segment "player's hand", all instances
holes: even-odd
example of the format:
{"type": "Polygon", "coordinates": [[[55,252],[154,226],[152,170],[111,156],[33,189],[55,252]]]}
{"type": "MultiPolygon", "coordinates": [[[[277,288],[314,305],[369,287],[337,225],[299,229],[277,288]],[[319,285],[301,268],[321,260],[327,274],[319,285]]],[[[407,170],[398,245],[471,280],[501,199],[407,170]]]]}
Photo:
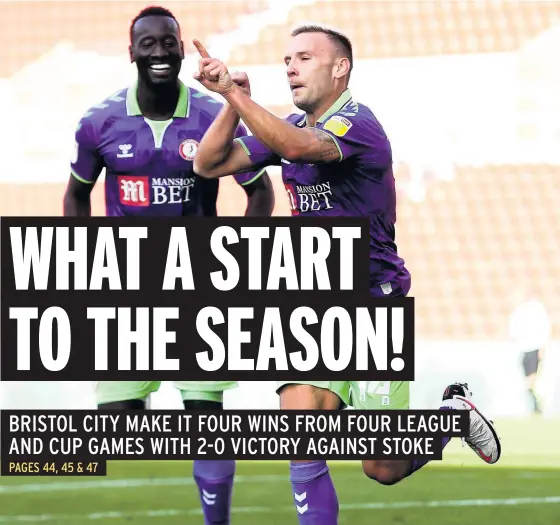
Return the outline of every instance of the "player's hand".
{"type": "Polygon", "coordinates": [[[251,96],[251,92],[249,79],[246,73],[242,72],[234,72],[230,75],[234,83],[241,88],[242,91],[250,97],[251,96]]]}
{"type": "Polygon", "coordinates": [[[234,88],[235,84],[226,66],[220,61],[210,57],[206,49],[198,40],[194,39],[193,42],[201,57],[199,60],[199,71],[193,74],[194,78],[200,82],[204,87],[211,91],[224,95],[228,93],[234,88]]]}

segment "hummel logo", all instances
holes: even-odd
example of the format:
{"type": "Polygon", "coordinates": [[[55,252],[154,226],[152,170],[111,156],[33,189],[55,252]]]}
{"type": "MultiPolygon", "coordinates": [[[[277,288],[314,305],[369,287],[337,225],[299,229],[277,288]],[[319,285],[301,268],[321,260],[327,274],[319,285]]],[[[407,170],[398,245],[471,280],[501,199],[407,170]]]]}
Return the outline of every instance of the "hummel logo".
{"type": "Polygon", "coordinates": [[[215,505],[217,496],[218,495],[214,493],[214,494],[210,493],[203,489],[202,492],[202,498],[204,502],[205,503],[210,506],[211,506],[215,505]]]}
{"type": "Polygon", "coordinates": [[[117,158],[130,158],[134,157],[134,153],[129,153],[133,145],[129,144],[122,144],[118,146],[118,147],[121,152],[117,154],[117,158]]]}
{"type": "MultiPolygon", "coordinates": [[[[308,511],[309,507],[310,506],[306,503],[304,506],[296,505],[296,510],[297,508],[298,513],[302,515],[308,511]]],[[[296,501],[300,503],[306,500],[307,494],[305,491],[304,493],[300,494],[294,493],[294,498],[295,496],[296,501]]]]}

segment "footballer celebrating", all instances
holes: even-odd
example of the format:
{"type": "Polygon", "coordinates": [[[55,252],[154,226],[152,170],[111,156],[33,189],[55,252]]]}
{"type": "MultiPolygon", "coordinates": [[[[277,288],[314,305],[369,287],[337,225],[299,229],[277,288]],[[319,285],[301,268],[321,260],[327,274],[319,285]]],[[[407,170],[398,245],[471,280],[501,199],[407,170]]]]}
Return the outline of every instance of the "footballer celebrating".
{"type": "MultiPolygon", "coordinates": [[[[223,62],[211,58],[199,41],[193,41],[201,56],[195,78],[208,89],[222,95],[227,103],[201,142],[195,162],[195,172],[210,179],[270,165],[281,165],[293,215],[368,217],[370,224],[370,290],[373,297],[405,297],[409,292],[411,279],[395,243],[396,200],[390,143],[381,125],[368,107],[353,100],[348,86],[353,64],[352,47],[348,38],[338,32],[318,26],[303,26],[292,33],[285,56],[288,80],[294,103],[304,114],[292,114],[284,120],[276,117],[250,99],[247,76],[232,78],[223,62]],[[254,136],[237,138],[234,134],[240,117],[254,136]]],[[[277,385],[282,409],[339,409],[348,404],[360,409],[409,409],[409,382],[363,382],[341,381],[337,382],[288,382],[277,385]]],[[[295,503],[301,525],[336,525],[338,521],[338,499],[325,461],[292,462],[290,471],[295,503]]],[[[467,386],[457,383],[448,387],[443,394],[442,409],[464,409],[470,411],[470,434],[465,440],[486,463],[495,463],[500,457],[500,444],[492,426],[476,409],[467,386]]],[[[380,483],[390,485],[402,480],[420,469],[427,461],[405,460],[367,460],[363,462],[364,473],[380,483]]]]}
{"type": "MultiPolygon", "coordinates": [[[[105,192],[107,216],[171,216],[186,217],[215,216],[219,182],[200,178],[193,172],[193,161],[200,141],[223,105],[199,91],[187,87],[178,79],[184,54],[178,22],[170,11],[158,7],[149,7],[137,15],[130,27],[130,59],[136,64],[138,72],[137,83],[112,95],[102,103],[91,108],[81,119],[76,134],[76,151],[71,166],[71,175],[64,198],[64,216],[91,216],[91,192],[102,170],[106,169],[105,192]]],[[[194,461],[194,473],[207,525],[215,524],[226,525],[230,523],[230,506],[235,466],[234,461],[194,461]]],[[[97,383],[96,395],[99,408],[120,410],[143,409],[148,396],[159,388],[160,382],[102,382],[97,383]]],[[[223,392],[236,386],[235,382],[203,382],[176,382],[186,410],[220,410],[223,406],[223,392]]],[[[274,196],[271,183],[265,170],[235,177],[248,194],[247,216],[270,216],[274,205],[274,196]]],[[[240,125],[234,132],[238,137],[247,134],[240,125]]]]}

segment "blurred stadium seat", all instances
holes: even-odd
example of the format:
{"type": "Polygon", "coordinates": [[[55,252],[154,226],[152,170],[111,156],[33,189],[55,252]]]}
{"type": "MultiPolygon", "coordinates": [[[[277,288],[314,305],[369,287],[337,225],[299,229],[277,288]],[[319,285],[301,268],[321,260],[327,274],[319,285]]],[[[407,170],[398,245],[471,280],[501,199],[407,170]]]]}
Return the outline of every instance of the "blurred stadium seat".
{"type": "Polygon", "coordinates": [[[254,12],[264,8],[269,3],[265,0],[239,0],[204,2],[181,1],[161,2],[144,2],[136,0],[122,2],[108,2],[89,0],[79,1],[44,1],[2,2],[2,16],[0,20],[0,44],[3,49],[16,49],[4,57],[0,63],[0,77],[8,76],[16,72],[29,62],[36,60],[49,49],[55,46],[58,42],[69,41],[79,50],[93,51],[107,56],[121,54],[129,45],[128,30],[131,21],[138,12],[146,6],[163,4],[171,10],[180,21],[185,35],[196,33],[200,39],[205,39],[212,33],[230,31],[236,22],[236,17],[254,12]]]}
{"type": "MultiPolygon", "coordinates": [[[[487,97],[480,98],[481,114],[466,122],[470,112],[450,99],[428,109],[413,104],[399,112],[400,99],[392,97],[390,82],[384,93],[376,82],[371,82],[374,95],[356,79],[357,98],[377,107],[398,151],[396,170],[399,195],[398,245],[413,274],[413,293],[417,301],[417,336],[423,340],[502,340],[507,338],[507,318],[513,307],[512,291],[523,282],[543,299],[554,321],[554,337],[560,337],[560,166],[552,157],[560,151],[560,130],[552,94],[560,92],[560,77],[542,49],[528,53],[548,30],[547,48],[560,41],[560,2],[354,2],[350,1],[284,2],[284,16],[265,26],[259,16],[276,3],[263,0],[237,1],[224,2],[160,2],[178,16],[186,43],[194,36],[204,39],[217,33],[228,36],[242,15],[256,15],[253,44],[232,42],[228,63],[237,68],[254,66],[250,71],[282,71],[281,59],[286,36],[293,25],[312,20],[343,28],[354,39],[357,79],[365,79],[373,66],[400,73],[395,85],[402,97],[419,84],[417,76],[403,86],[402,79],[423,60],[432,60],[444,72],[449,65],[460,68],[453,60],[470,56],[472,65],[494,54],[498,65],[511,73],[511,85],[484,87],[485,77],[472,79],[487,97]],[[414,136],[403,143],[399,134],[423,119],[432,114],[441,135],[426,154],[425,144],[430,144],[430,131],[419,146],[414,136]],[[489,160],[494,148],[499,149],[498,159],[489,160]],[[484,143],[475,140],[491,129],[484,143]],[[495,116],[487,113],[498,106],[495,116]]],[[[67,171],[67,159],[73,140],[72,133],[80,113],[103,97],[126,68],[129,20],[147,3],[136,1],[113,3],[89,1],[3,2],[0,32],[3,50],[10,49],[0,63],[0,106],[15,124],[1,137],[9,153],[0,172],[0,211],[2,215],[60,215],[67,171]]],[[[262,78],[253,91],[256,99],[268,96],[265,106],[281,117],[292,111],[287,90],[270,86],[262,78]]],[[[229,179],[223,179],[219,205],[222,214],[241,214],[245,204],[244,192],[229,179]]],[[[289,213],[280,179],[274,176],[277,198],[276,215],[289,213]]],[[[105,213],[101,183],[94,193],[93,210],[97,216],[105,213]]],[[[426,95],[447,78],[422,79],[426,95]]],[[[476,88],[465,86],[462,98],[476,88]]]]}
{"type": "MultiPolygon", "coordinates": [[[[413,275],[413,293],[417,302],[417,331],[423,338],[434,339],[440,338],[485,340],[502,338],[510,313],[515,306],[513,294],[517,285],[525,284],[544,302],[550,312],[560,312],[560,212],[557,202],[560,192],[560,166],[534,165],[458,167],[453,182],[432,182],[425,201],[418,203],[401,201],[397,234],[413,275]]],[[[556,320],[556,335],[559,328],[556,320]]]]}
{"type": "Polygon", "coordinates": [[[287,23],[262,29],[257,44],[240,48],[232,55],[231,63],[244,65],[277,62],[281,59],[286,36],[292,27],[306,21],[320,22],[343,30],[353,39],[357,58],[391,58],[470,53],[493,53],[513,51],[519,48],[522,43],[550,27],[560,15],[560,4],[556,2],[460,1],[445,1],[439,2],[410,0],[400,1],[337,1],[316,2],[294,8],[291,12],[287,23]]]}

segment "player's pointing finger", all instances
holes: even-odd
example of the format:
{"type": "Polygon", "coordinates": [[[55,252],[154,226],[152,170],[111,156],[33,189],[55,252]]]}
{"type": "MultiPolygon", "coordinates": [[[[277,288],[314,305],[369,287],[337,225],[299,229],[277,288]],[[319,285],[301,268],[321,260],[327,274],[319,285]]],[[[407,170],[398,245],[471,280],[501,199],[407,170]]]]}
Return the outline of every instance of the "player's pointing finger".
{"type": "Polygon", "coordinates": [[[201,42],[196,39],[193,39],[193,43],[195,47],[199,53],[203,58],[210,58],[210,56],[206,49],[201,42]]]}

